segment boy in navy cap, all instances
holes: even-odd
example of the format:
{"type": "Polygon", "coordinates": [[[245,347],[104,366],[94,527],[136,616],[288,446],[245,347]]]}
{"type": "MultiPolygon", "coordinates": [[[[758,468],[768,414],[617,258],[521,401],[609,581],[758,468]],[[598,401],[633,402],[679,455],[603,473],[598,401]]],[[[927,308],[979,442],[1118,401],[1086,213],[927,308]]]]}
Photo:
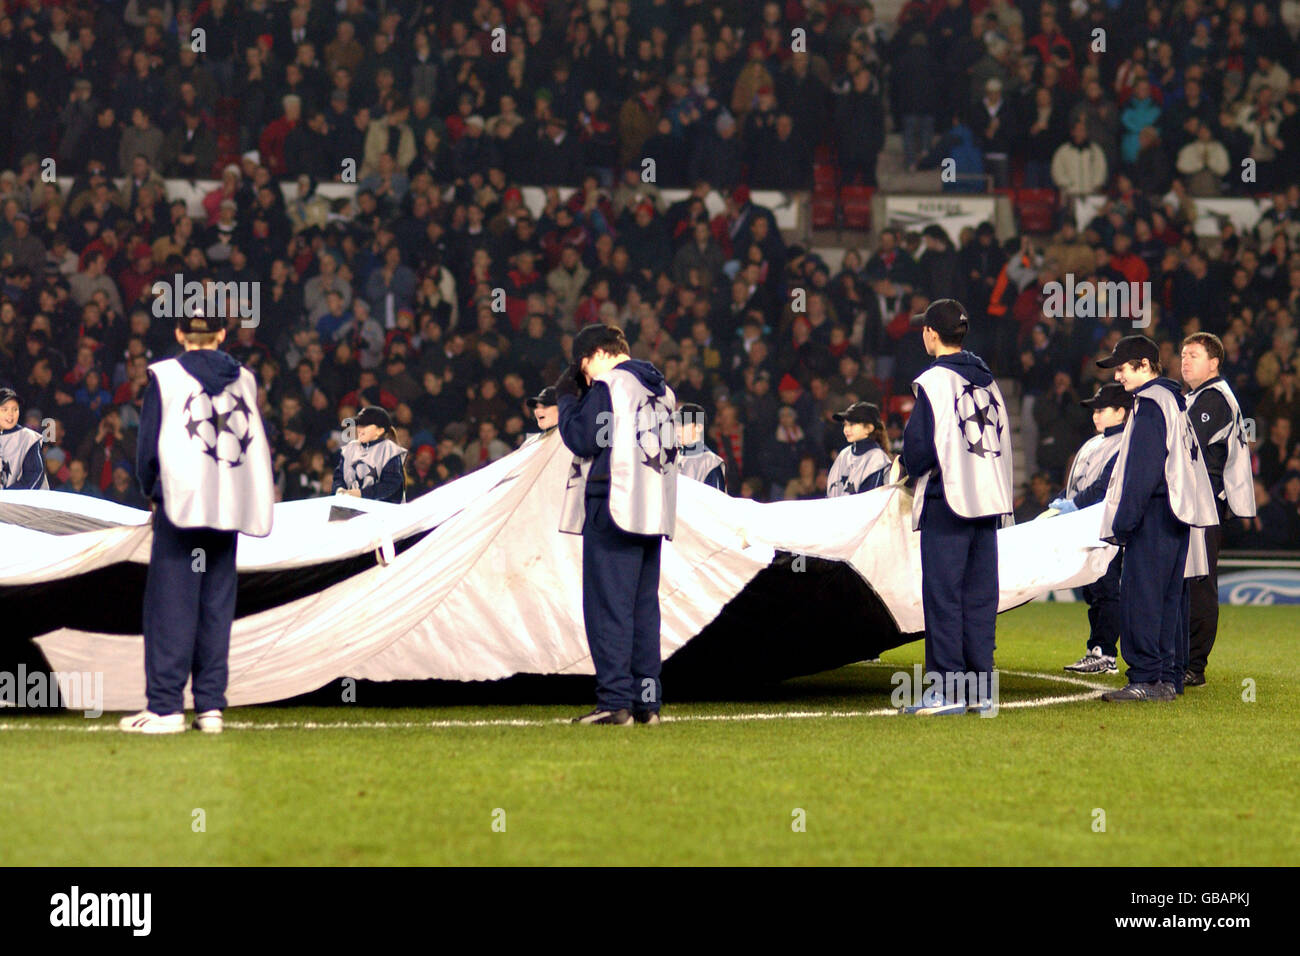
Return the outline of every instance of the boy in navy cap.
{"type": "MultiPolygon", "coordinates": [[[[1049,507],[1059,513],[1067,513],[1099,503],[1105,496],[1133,398],[1123,387],[1115,383],[1107,383],[1099,388],[1093,398],[1083,400],[1080,404],[1091,409],[1094,425],[1098,433],[1084,443],[1076,453],[1061,497],[1051,502],[1049,507]]],[[[1111,561],[1105,574],[1097,581],[1083,588],[1083,596],[1088,605],[1090,635],[1084,656],[1063,669],[1078,673],[1117,673],[1117,643],[1120,631],[1119,600],[1119,584],[1123,561],[1122,550],[1111,561]]]]}
{"type": "Polygon", "coordinates": [[[944,690],[903,711],[918,715],[966,713],[970,682],[974,681],[977,699],[970,702],[978,712],[990,710],[996,618],[999,600],[997,529],[1012,512],[1012,449],[1007,405],[985,361],[962,347],[970,322],[965,308],[954,299],[939,299],[911,321],[922,328],[923,345],[935,362],[912,382],[916,403],[904,433],[903,459],[908,474],[917,478],[913,507],[913,530],[919,530],[927,673],[942,679],[944,690]]]}
{"type": "Polygon", "coordinates": [[[274,499],[270,449],[257,405],[257,383],[252,373],[219,347],[226,337],[222,321],[195,314],[180,318],[175,334],[184,351],[180,356],[153,363],[141,410],[136,470],[143,494],[154,502],[152,547],[145,589],[143,622],[147,709],[120,721],[121,730],[133,733],[168,734],[186,731],[183,705],[186,682],[192,678],[196,730],[221,733],[228,675],[228,651],[237,591],[236,552],[238,533],[264,537],[271,531],[274,499]]]}
{"type": "Polygon", "coordinates": [[[1115,379],[1134,397],[1134,407],[1123,434],[1106,493],[1100,537],[1125,549],[1120,581],[1121,638],[1128,667],[1126,687],[1101,695],[1109,702],[1172,701],[1182,690],[1188,640],[1185,576],[1201,573],[1195,565],[1204,562],[1204,549],[1189,562],[1191,528],[1215,526],[1218,520],[1209,479],[1198,444],[1185,415],[1184,399],[1177,383],[1162,376],[1158,345],[1143,335],[1120,338],[1110,357],[1097,361],[1098,367],[1115,369],[1115,379]]]}
{"type": "Polygon", "coordinates": [[[833,420],[843,423],[843,433],[848,445],[839,452],[828,473],[827,486],[827,497],[851,495],[878,487],[886,481],[892,461],[891,455],[879,444],[886,439],[879,408],[871,402],[859,401],[832,415],[833,420]]]}
{"type": "Polygon", "coordinates": [[[725,475],[725,462],[720,456],[708,448],[703,439],[706,426],[706,414],[704,408],[696,403],[683,403],[678,407],[677,422],[678,436],[680,444],[678,458],[679,474],[702,482],[726,494],[725,475]]]}

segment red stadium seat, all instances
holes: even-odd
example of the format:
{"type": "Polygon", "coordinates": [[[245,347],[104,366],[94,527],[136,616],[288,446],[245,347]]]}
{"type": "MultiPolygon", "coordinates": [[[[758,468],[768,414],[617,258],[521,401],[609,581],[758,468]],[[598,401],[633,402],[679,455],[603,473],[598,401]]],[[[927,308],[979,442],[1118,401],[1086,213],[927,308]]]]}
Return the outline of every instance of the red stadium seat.
{"type": "Polygon", "coordinates": [[[868,230],[871,226],[871,201],[876,187],[858,186],[843,186],[840,191],[840,202],[843,215],[843,226],[849,229],[868,230]]]}
{"type": "Polygon", "coordinates": [[[837,202],[833,195],[829,198],[818,198],[815,194],[812,203],[812,223],[814,228],[821,229],[834,228],[836,224],[835,219],[836,214],[837,202]]]}
{"type": "Polygon", "coordinates": [[[816,193],[834,192],[837,182],[837,169],[833,164],[823,163],[814,163],[814,184],[816,193]]]}
{"type": "Polygon", "coordinates": [[[1015,191],[1014,204],[1020,231],[1031,233],[1045,233],[1053,231],[1055,227],[1055,215],[1057,207],[1057,191],[1050,189],[1019,189],[1015,191]]]}

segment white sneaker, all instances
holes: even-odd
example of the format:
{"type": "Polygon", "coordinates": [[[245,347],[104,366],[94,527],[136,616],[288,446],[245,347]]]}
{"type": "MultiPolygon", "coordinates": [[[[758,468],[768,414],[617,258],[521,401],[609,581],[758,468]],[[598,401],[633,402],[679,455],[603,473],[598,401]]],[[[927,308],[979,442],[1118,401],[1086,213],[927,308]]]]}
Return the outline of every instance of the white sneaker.
{"type": "Polygon", "coordinates": [[[165,715],[158,715],[146,709],[136,714],[122,718],[119,722],[119,728],[123,731],[130,733],[151,734],[170,734],[181,733],[187,730],[184,713],[165,715]]]}
{"type": "Polygon", "coordinates": [[[214,709],[195,714],[194,729],[207,733],[215,734],[223,732],[223,717],[221,711],[214,709]]]}
{"type": "Polygon", "coordinates": [[[1092,674],[1118,674],[1118,668],[1116,658],[1112,656],[1103,655],[1099,647],[1094,646],[1088,650],[1082,658],[1072,664],[1065,665],[1064,670],[1068,672],[1092,674]]]}

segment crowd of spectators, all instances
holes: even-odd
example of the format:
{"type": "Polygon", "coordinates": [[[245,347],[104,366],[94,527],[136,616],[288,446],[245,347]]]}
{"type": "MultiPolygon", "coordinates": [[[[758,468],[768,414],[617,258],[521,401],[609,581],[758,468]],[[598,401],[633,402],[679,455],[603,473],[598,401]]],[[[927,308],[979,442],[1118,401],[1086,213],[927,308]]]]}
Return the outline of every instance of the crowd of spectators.
{"type": "Polygon", "coordinates": [[[408,456],[411,498],[509,452],[533,426],[523,400],[558,377],[575,330],[596,321],[625,327],[635,354],[661,366],[679,397],[709,410],[709,442],[726,460],[730,492],[760,499],[819,497],[841,433],[828,415],[858,398],[883,404],[892,442],[900,438],[908,382],[928,361],[906,318],[935,297],[958,297],[973,313],[972,347],[1016,387],[1029,480],[1017,508],[1022,519],[1042,510],[1091,425],[1076,404],[1099,380],[1092,360],[1131,328],[1128,320],[1046,316],[1043,286],[1057,279],[1152,282],[1154,335],[1175,378],[1178,342],[1191,330],[1213,330],[1225,340],[1227,377],[1259,432],[1254,449],[1261,517],[1229,531],[1234,546],[1293,546],[1300,537],[1300,398],[1294,381],[1300,284],[1296,3],[1044,3],[911,1],[889,25],[865,2],[686,0],[431,0],[427,2],[7,0],[0,16],[0,379],[23,395],[26,421],[56,420],[46,455],[51,485],[141,505],[131,473],[133,435],[148,362],[175,351],[170,324],[153,315],[152,283],[175,275],[260,284],[258,327],[232,326],[226,347],[257,374],[283,499],[329,493],[341,422],[366,403],[388,407],[408,456]],[[988,223],[953,241],[942,228],[885,232],[832,266],[804,245],[790,245],[752,189],[811,190],[814,161],[836,163],[841,181],[873,185],[887,127],[902,133],[905,164],[924,167],[947,155],[994,178],[1106,196],[1099,216],[1046,235],[999,240],[988,223]],[[1216,194],[1268,195],[1271,206],[1254,229],[1196,236],[1197,199],[1216,194]],[[217,179],[197,215],[168,192],[166,179],[217,179]],[[355,169],[355,195],[321,195],[320,183],[343,181],[355,169]],[[540,213],[525,206],[522,185],[547,186],[540,213]],[[1255,180],[1241,180],[1241,159],[1254,159],[1255,180]],[[68,190],[46,180],[50,159],[68,190]]]}

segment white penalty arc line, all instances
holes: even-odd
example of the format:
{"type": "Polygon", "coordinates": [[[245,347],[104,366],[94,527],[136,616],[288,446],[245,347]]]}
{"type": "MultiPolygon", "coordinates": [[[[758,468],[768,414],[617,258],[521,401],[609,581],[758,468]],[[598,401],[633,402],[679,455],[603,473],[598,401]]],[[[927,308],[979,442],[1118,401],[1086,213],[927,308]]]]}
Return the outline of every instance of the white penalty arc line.
{"type": "MultiPolygon", "coordinates": [[[[429,729],[446,729],[500,727],[542,727],[572,724],[568,718],[544,719],[509,719],[402,721],[290,721],[280,722],[226,721],[225,727],[232,730],[429,729]]],[[[877,708],[865,710],[758,711],[738,714],[664,715],[663,723],[717,722],[736,722],[778,720],[835,719],[899,716],[900,712],[894,708],[877,708]]],[[[1113,687],[1078,678],[1037,672],[1001,670],[999,674],[1044,680],[1086,688],[1084,692],[1055,696],[1047,696],[1001,703],[999,709],[1026,709],[1092,700],[1113,687]]],[[[0,722],[0,732],[15,731],[96,732],[119,730],[114,720],[85,725],[43,725],[42,720],[28,723],[0,722]]],[[[857,665],[869,667],[892,667],[896,665],[878,665],[873,662],[857,665]]]]}

